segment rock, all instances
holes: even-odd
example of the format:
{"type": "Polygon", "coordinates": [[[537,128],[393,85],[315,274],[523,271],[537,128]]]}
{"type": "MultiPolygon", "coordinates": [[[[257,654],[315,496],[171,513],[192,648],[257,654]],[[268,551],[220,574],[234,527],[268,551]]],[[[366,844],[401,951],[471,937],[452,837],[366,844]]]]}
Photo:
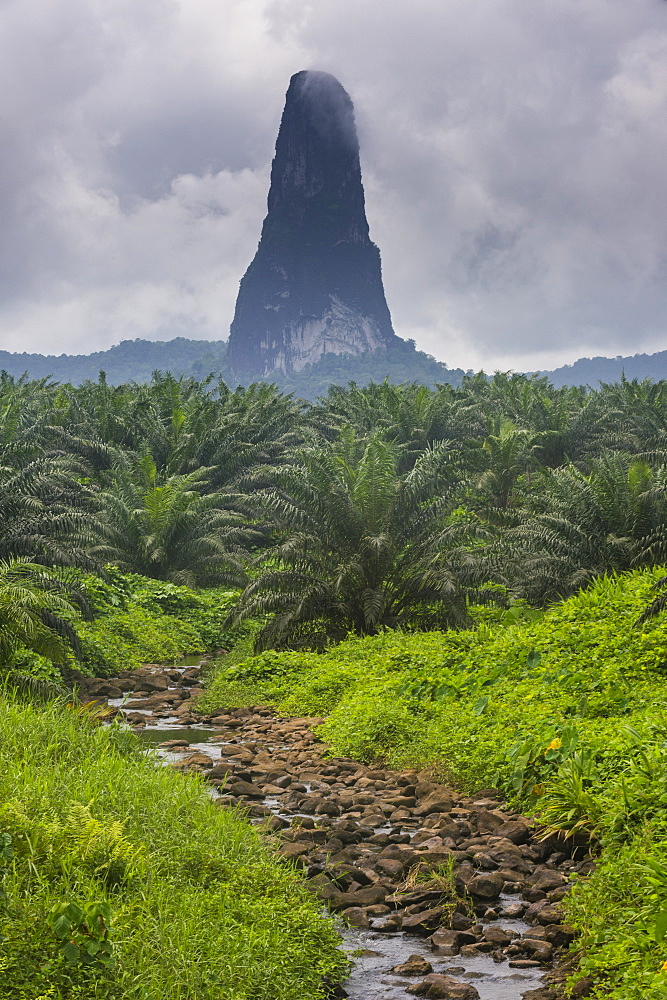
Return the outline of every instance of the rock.
{"type": "Polygon", "coordinates": [[[420,983],[408,988],[406,992],[419,996],[423,996],[435,1000],[479,1000],[479,994],[475,987],[468,983],[462,983],[447,975],[432,973],[420,983]]]}
{"type": "Polygon", "coordinates": [[[480,832],[496,833],[494,832],[504,825],[504,821],[503,817],[495,812],[491,812],[485,809],[479,809],[476,814],[477,827],[480,832]]]}
{"type": "Polygon", "coordinates": [[[416,954],[411,954],[406,961],[393,967],[391,971],[396,974],[408,976],[417,975],[424,975],[432,973],[433,970],[431,965],[423,956],[416,954]]]}
{"type": "Polygon", "coordinates": [[[501,918],[510,919],[520,919],[523,915],[527,908],[526,904],[522,902],[512,902],[507,904],[500,910],[499,915],[501,918]]]}
{"type": "Polygon", "coordinates": [[[514,932],[508,933],[505,929],[493,925],[486,928],[483,935],[485,940],[495,945],[495,946],[503,948],[509,945],[515,935],[514,932]]]}
{"type": "Polygon", "coordinates": [[[387,895],[387,888],[380,886],[366,886],[355,891],[343,892],[334,890],[327,899],[330,909],[337,911],[341,911],[351,907],[364,907],[384,902],[387,895]]]}
{"type": "Polygon", "coordinates": [[[443,914],[443,907],[435,907],[402,917],[402,930],[408,933],[427,934],[438,926],[443,914]]]}
{"type": "Polygon", "coordinates": [[[568,925],[562,924],[550,924],[545,927],[546,935],[546,939],[557,948],[561,948],[570,944],[576,936],[576,932],[574,928],[568,925]]]}
{"type": "Polygon", "coordinates": [[[226,788],[226,792],[237,797],[242,796],[250,798],[263,798],[265,793],[256,785],[250,782],[240,780],[235,780],[227,784],[226,788]]]}
{"type": "Polygon", "coordinates": [[[309,849],[309,845],[301,842],[295,842],[293,843],[282,843],[278,848],[278,853],[284,858],[288,860],[294,860],[308,853],[309,849]]]}
{"type": "Polygon", "coordinates": [[[404,872],[406,865],[401,861],[389,858],[380,858],[376,865],[377,870],[393,879],[398,877],[404,872]]]}
{"type": "Polygon", "coordinates": [[[576,982],[571,989],[571,996],[575,998],[586,997],[590,996],[592,990],[594,985],[594,980],[589,977],[585,977],[576,982]]]}
{"type": "Polygon", "coordinates": [[[522,950],[532,957],[542,962],[550,962],[553,956],[553,946],[548,942],[530,938],[523,938],[521,941],[522,950]]]}
{"type": "Polygon", "coordinates": [[[522,1000],[559,1000],[560,994],[555,990],[549,987],[542,987],[522,994],[522,1000]]]}
{"type": "Polygon", "coordinates": [[[551,924],[560,924],[564,918],[564,914],[563,910],[560,906],[553,904],[548,904],[539,910],[537,914],[537,919],[538,923],[544,926],[551,924]]]}
{"type": "Polygon", "coordinates": [[[368,929],[370,925],[369,917],[365,909],[361,907],[349,907],[342,911],[341,915],[346,921],[348,925],[363,929],[368,929]]]}
{"type": "Polygon", "coordinates": [[[212,758],[203,752],[197,752],[173,763],[172,768],[179,770],[202,770],[212,768],[213,764],[212,758]]]}
{"type": "Polygon", "coordinates": [[[467,888],[470,893],[477,898],[482,899],[495,899],[499,897],[504,885],[504,880],[495,872],[477,874],[467,882],[467,888]]]}
{"type": "Polygon", "coordinates": [[[208,779],[212,779],[225,778],[229,775],[234,773],[235,765],[221,762],[216,764],[207,772],[206,777],[208,779]]]}
{"type": "Polygon", "coordinates": [[[510,841],[515,845],[524,844],[529,840],[530,834],[530,829],[523,821],[511,821],[498,826],[494,832],[496,836],[502,837],[510,841]]]}
{"type": "Polygon", "coordinates": [[[109,681],[101,680],[95,680],[95,682],[87,686],[86,693],[90,696],[97,698],[111,699],[122,698],[124,693],[121,687],[109,681]]]}
{"type": "Polygon", "coordinates": [[[357,354],[388,347],[397,342],[383,291],[378,248],[370,241],[365,213],[358,144],[352,102],[340,83],[326,72],[302,71],[291,77],[272,166],[268,208],[257,253],[241,282],[228,345],[228,362],[237,377],[260,377],[273,371],[298,371],[326,354],[357,354]]]}
{"type": "Polygon", "coordinates": [[[161,674],[150,674],[141,678],[140,682],[135,689],[135,691],[142,690],[153,692],[159,692],[166,691],[169,686],[167,678],[161,674]]]}
{"type": "Polygon", "coordinates": [[[451,795],[444,787],[440,786],[426,796],[414,811],[415,816],[427,816],[433,813],[449,813],[452,807],[451,795]]]}
{"type": "Polygon", "coordinates": [[[474,943],[476,939],[475,935],[465,931],[460,931],[444,928],[439,928],[429,937],[429,942],[433,950],[444,956],[453,956],[458,954],[462,945],[472,943],[474,943]]]}
{"type": "Polygon", "coordinates": [[[543,871],[537,873],[535,878],[531,882],[531,887],[535,890],[540,890],[545,893],[552,890],[568,885],[568,879],[564,876],[557,872],[547,871],[543,871]]]}

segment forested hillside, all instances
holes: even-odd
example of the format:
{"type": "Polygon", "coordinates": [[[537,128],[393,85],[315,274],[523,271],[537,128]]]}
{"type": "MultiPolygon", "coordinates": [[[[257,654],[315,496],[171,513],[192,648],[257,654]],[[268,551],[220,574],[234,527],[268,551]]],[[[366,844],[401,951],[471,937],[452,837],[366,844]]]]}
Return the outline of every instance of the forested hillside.
{"type": "MultiPolygon", "coordinates": [[[[232,385],[239,384],[227,363],[227,341],[190,340],[180,337],[165,342],[140,340],[125,341],[107,350],[84,355],[43,355],[0,351],[0,370],[15,378],[25,375],[31,379],[49,378],[56,381],[78,385],[87,380],[96,380],[102,370],[109,384],[118,385],[128,382],[149,383],[154,372],[167,372],[178,378],[184,376],[204,380],[210,373],[232,385]]],[[[394,347],[377,352],[358,355],[325,355],[319,362],[291,375],[275,372],[264,380],[278,385],[282,390],[312,400],[325,393],[333,382],[344,385],[351,381],[364,385],[372,381],[388,380],[394,384],[412,380],[432,387],[439,383],[459,384],[464,373],[461,369],[450,369],[430,356],[416,349],[414,343],[397,339],[394,347]]]]}

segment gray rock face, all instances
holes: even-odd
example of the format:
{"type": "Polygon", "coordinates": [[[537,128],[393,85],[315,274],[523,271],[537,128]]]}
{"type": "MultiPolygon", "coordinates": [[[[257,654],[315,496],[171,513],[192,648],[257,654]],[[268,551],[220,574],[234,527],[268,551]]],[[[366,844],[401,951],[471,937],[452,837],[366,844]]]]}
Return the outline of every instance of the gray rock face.
{"type": "Polygon", "coordinates": [[[338,81],[329,74],[305,70],[291,77],[272,166],[268,208],[257,253],[242,280],[230,333],[228,363],[237,376],[263,376],[278,370],[286,372],[299,371],[328,353],[356,354],[385,348],[396,342],[382,284],[379,250],[369,237],[359,159],[359,147],[351,98],[338,81]]]}

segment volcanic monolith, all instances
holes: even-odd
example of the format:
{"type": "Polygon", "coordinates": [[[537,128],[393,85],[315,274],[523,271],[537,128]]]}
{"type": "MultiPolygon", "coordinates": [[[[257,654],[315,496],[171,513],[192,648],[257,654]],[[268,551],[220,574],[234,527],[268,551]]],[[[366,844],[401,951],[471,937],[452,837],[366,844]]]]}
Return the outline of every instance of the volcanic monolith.
{"type": "Polygon", "coordinates": [[[352,101],[338,80],[326,72],[302,71],[291,78],[276,144],[266,216],[257,252],[241,282],[228,345],[228,364],[237,377],[261,377],[276,371],[293,372],[319,360],[324,354],[356,354],[388,347],[397,342],[383,290],[379,249],[369,238],[359,158],[359,148],[352,101]]]}

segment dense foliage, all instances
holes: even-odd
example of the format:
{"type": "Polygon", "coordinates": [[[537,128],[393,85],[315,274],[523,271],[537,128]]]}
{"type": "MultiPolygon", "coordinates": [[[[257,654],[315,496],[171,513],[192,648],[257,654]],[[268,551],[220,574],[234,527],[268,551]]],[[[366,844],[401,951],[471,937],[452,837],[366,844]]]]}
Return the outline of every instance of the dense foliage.
{"type": "Polygon", "coordinates": [[[471,789],[498,785],[518,807],[535,812],[540,821],[563,836],[586,835],[603,845],[602,863],[592,877],[581,881],[567,900],[569,918],[582,931],[583,956],[580,969],[592,973],[598,986],[593,996],[627,1000],[664,997],[667,981],[662,970],[667,932],[667,795],[667,678],[667,619],[659,615],[640,621],[662,573],[659,569],[597,579],[588,589],[541,614],[525,606],[485,612],[476,630],[409,634],[393,631],[342,643],[322,654],[307,652],[267,652],[218,671],[201,702],[208,712],[227,704],[275,703],[281,713],[329,716],[319,731],[335,752],[370,762],[380,759],[399,765],[435,765],[444,777],[471,789]]]}
{"type": "Polygon", "coordinates": [[[37,709],[0,698],[0,954],[3,996],[17,1000],[183,1000],[187,997],[202,1000],[297,1000],[324,997],[323,977],[340,969],[343,961],[334,928],[319,912],[319,905],[289,868],[272,858],[255,831],[235,812],[216,808],[199,779],[154,766],[134,735],[117,727],[105,728],[58,704],[37,709]]]}
{"type": "MultiPolygon", "coordinates": [[[[323,733],[337,751],[358,757],[438,763],[444,775],[468,785],[499,783],[523,808],[534,808],[551,828],[596,838],[606,847],[599,871],[572,895],[571,917],[582,928],[583,966],[598,976],[600,994],[624,1000],[663,996],[660,964],[667,928],[665,711],[667,514],[667,383],[623,381],[594,390],[553,387],[543,378],[507,375],[462,377],[459,384],[334,386],[312,405],[264,384],[232,390],[222,381],[155,375],[149,384],[110,385],[104,377],[76,386],[0,376],[0,667],[56,680],[71,667],[106,675],[134,665],[237,644],[201,702],[206,707],[268,699],[287,712],[328,714],[323,733]],[[253,638],[262,655],[248,659],[253,638]]],[[[84,779],[76,766],[67,780],[57,766],[51,778],[33,774],[42,797],[2,787],[29,815],[0,836],[0,865],[16,879],[16,901],[31,883],[36,911],[14,906],[19,927],[37,926],[57,965],[57,940],[107,955],[109,920],[125,966],[146,987],[142,997],[170,996],[154,943],[169,951],[160,922],[198,881],[188,882],[188,803],[165,784],[165,825],[182,832],[181,840],[155,847],[158,858],[175,851],[173,885],[163,870],[148,880],[161,899],[152,910],[143,882],[133,903],[137,920],[114,917],[116,902],[73,874],[52,865],[68,845],[73,821],[119,847],[138,844],[144,801],[121,796],[103,815],[96,813],[97,789],[124,785],[118,772],[84,779]],[[9,856],[26,832],[29,843],[44,844],[44,864],[14,865],[9,856]],[[87,887],[85,895],[65,893],[65,878],[87,887]],[[95,930],[93,945],[79,934],[84,917],[95,930]]],[[[252,972],[246,994],[220,959],[220,939],[193,932],[199,969],[212,969],[227,997],[261,996],[267,965],[252,972]]],[[[53,731],[58,753],[72,740],[81,756],[104,752],[99,736],[85,749],[56,712],[43,723],[26,715],[26,728],[38,749],[53,731]]],[[[273,875],[248,909],[258,913],[256,952],[263,950],[275,901],[293,897],[273,875]]],[[[100,977],[99,988],[57,980],[61,995],[131,996],[131,981],[100,977]]],[[[9,968],[19,989],[34,957],[31,935],[11,939],[9,968]]],[[[209,905],[213,917],[228,900],[214,879],[191,905],[209,905]]],[[[282,966],[283,996],[300,995],[290,976],[313,942],[282,966]]],[[[181,996],[206,997],[214,987],[185,979],[181,996]]],[[[318,937],[322,926],[298,905],[294,914],[318,937]]],[[[19,724],[18,708],[3,703],[8,729],[19,724]]],[[[173,919],[181,942],[191,934],[180,911],[173,919]]],[[[298,983],[315,997],[309,964],[298,983]]],[[[6,781],[18,785],[14,765],[6,764],[6,781]]],[[[11,752],[21,759],[24,749],[12,735],[11,752]]]]}
{"type": "Polygon", "coordinates": [[[667,559],[666,453],[667,383],[620,382],[597,391],[552,388],[544,378],[507,375],[465,377],[460,385],[379,384],[334,386],[312,406],[264,384],[233,390],[210,377],[200,381],[156,374],[150,384],[109,385],[104,377],[77,387],[1,377],[0,476],[0,557],[102,573],[107,564],[165,582],[195,586],[247,586],[238,615],[271,614],[258,644],[319,645],[352,630],[363,635],[385,625],[419,628],[469,623],[471,602],[491,597],[510,603],[521,598],[536,606],[567,596],[602,573],[658,563],[667,559]]]}

